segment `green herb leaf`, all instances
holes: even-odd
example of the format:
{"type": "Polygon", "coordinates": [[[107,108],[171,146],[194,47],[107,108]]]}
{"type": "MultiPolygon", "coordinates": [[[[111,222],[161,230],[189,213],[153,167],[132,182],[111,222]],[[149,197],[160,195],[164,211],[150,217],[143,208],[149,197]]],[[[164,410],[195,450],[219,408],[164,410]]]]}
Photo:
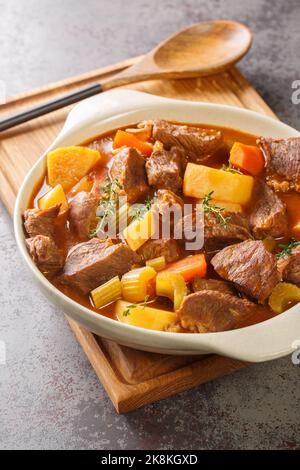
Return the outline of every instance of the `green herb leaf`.
{"type": "Polygon", "coordinates": [[[141,307],[145,308],[146,306],[147,305],[153,303],[156,299],[149,300],[150,296],[148,295],[146,295],[144,301],[140,303],[136,303],[128,305],[124,311],[123,314],[123,316],[127,316],[131,313],[132,309],[133,309],[137,307],[141,307]]]}
{"type": "Polygon", "coordinates": [[[299,242],[296,238],[292,237],[290,240],[289,244],[285,245],[283,244],[279,244],[279,247],[283,250],[276,255],[277,259],[282,259],[290,255],[293,249],[294,248],[300,245],[300,240],[299,242]]]}
{"type": "Polygon", "coordinates": [[[207,195],[206,194],[202,202],[204,213],[211,213],[215,214],[216,217],[218,222],[221,227],[226,228],[231,218],[230,216],[226,217],[224,217],[222,213],[225,209],[224,208],[211,203],[212,197],[214,191],[210,191],[207,195]]]}
{"type": "Polygon", "coordinates": [[[232,167],[230,163],[229,165],[222,165],[221,170],[224,171],[230,172],[234,174],[243,174],[239,169],[235,168],[232,167]]]}
{"type": "Polygon", "coordinates": [[[96,229],[91,231],[89,235],[91,238],[96,236],[104,227],[109,217],[110,217],[116,214],[117,205],[118,201],[118,195],[121,188],[122,190],[122,186],[117,179],[113,180],[106,178],[107,183],[104,186],[100,187],[101,195],[100,201],[97,210],[97,217],[96,217],[99,221],[98,225],[96,229]]]}
{"type": "Polygon", "coordinates": [[[152,199],[148,196],[144,202],[143,204],[138,204],[129,209],[129,214],[130,216],[132,221],[136,220],[140,220],[151,207],[152,203],[152,199]]]}
{"type": "Polygon", "coordinates": [[[152,204],[152,198],[148,195],[145,201],[145,205],[148,211],[149,209],[150,211],[152,204]]]}

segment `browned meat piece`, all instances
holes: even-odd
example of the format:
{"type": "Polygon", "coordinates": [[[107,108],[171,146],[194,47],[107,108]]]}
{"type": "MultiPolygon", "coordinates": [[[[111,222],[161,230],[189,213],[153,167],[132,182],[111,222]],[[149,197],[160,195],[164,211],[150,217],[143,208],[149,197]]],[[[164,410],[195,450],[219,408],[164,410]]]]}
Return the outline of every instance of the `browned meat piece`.
{"type": "Polygon", "coordinates": [[[223,137],[221,131],[206,129],[190,126],[173,124],[163,120],[157,120],[153,122],[153,138],[162,142],[165,148],[169,149],[173,146],[182,147],[190,160],[194,162],[199,162],[203,160],[214,153],[219,149],[223,142],[223,137]]]}
{"type": "Polygon", "coordinates": [[[27,233],[30,237],[35,237],[36,235],[53,236],[55,228],[54,223],[56,217],[58,216],[60,208],[60,204],[57,204],[46,210],[34,209],[27,209],[24,214],[24,226],[27,233]]]}
{"type": "Polygon", "coordinates": [[[280,276],[277,268],[276,257],[266,250],[262,241],[248,240],[238,244],[226,247],[212,258],[211,263],[215,270],[221,277],[234,283],[236,288],[242,292],[256,299],[262,304],[268,298],[273,288],[280,280],[280,276]]]}
{"type": "Polygon", "coordinates": [[[253,303],[246,299],[242,299],[229,294],[211,290],[203,290],[189,295],[185,297],[178,312],[178,317],[181,323],[182,327],[191,331],[201,333],[224,331],[234,329],[239,327],[255,312],[259,309],[264,310],[263,308],[253,303]]]}
{"type": "Polygon", "coordinates": [[[94,238],[89,241],[78,244],[71,248],[68,254],[61,279],[65,283],[70,285],[84,294],[88,292],[116,276],[120,276],[129,271],[136,258],[135,254],[127,245],[120,243],[114,245],[110,239],[102,240],[94,238]]]}
{"type": "Polygon", "coordinates": [[[278,237],[285,236],[287,231],[288,223],[286,207],[284,203],[271,188],[270,188],[263,182],[257,185],[257,201],[250,216],[250,226],[255,238],[263,238],[267,236],[278,237]]]}
{"type": "Polygon", "coordinates": [[[154,208],[157,209],[160,216],[162,231],[162,238],[166,239],[170,238],[174,238],[174,224],[178,223],[181,219],[183,215],[183,209],[184,203],[182,199],[170,190],[161,190],[163,189],[157,191],[156,197],[154,201],[154,208]]]}
{"type": "Polygon", "coordinates": [[[182,199],[174,193],[172,191],[163,189],[159,189],[157,192],[155,201],[154,202],[157,207],[160,214],[163,215],[168,212],[171,208],[175,211],[179,213],[182,213],[184,203],[182,199]]]}
{"type": "Polygon", "coordinates": [[[155,240],[150,239],[138,250],[138,254],[141,255],[142,259],[145,261],[161,256],[165,256],[166,263],[172,262],[176,260],[180,257],[181,251],[175,239],[159,239],[155,240]]]}
{"type": "Polygon", "coordinates": [[[146,171],[149,184],[157,189],[167,189],[176,192],[182,188],[183,169],[185,162],[184,156],[182,150],[176,147],[173,147],[169,150],[164,150],[162,146],[156,143],[151,156],[146,160],[146,171]]]}
{"type": "MultiPolygon", "coordinates": [[[[204,213],[204,246],[207,251],[214,251],[223,247],[228,244],[232,244],[249,239],[251,236],[248,226],[247,219],[238,213],[224,212],[221,214],[226,218],[230,217],[225,227],[220,224],[215,214],[211,213],[204,213]]],[[[192,242],[195,240],[196,220],[196,215],[194,213],[184,217],[178,224],[176,232],[179,233],[180,223],[184,230],[183,237],[184,242],[192,242]]]]}
{"type": "Polygon", "coordinates": [[[140,154],[140,153],[133,148],[124,148],[114,157],[112,166],[110,172],[111,178],[118,181],[123,189],[119,193],[126,195],[128,203],[133,203],[137,201],[147,193],[149,188],[147,184],[145,168],[145,159],[140,154]]]}
{"type": "Polygon", "coordinates": [[[197,276],[193,279],[192,283],[192,287],[194,292],[196,292],[204,290],[211,290],[220,292],[228,294],[234,295],[236,292],[234,288],[229,282],[217,279],[211,279],[201,278],[197,276]]]}
{"type": "Polygon", "coordinates": [[[291,255],[285,258],[278,260],[278,269],[281,274],[284,281],[294,283],[300,287],[300,245],[292,250],[291,255]]]}
{"type": "Polygon", "coordinates": [[[266,160],[266,175],[268,184],[276,190],[286,191],[293,190],[300,191],[300,137],[296,137],[284,139],[277,139],[260,137],[257,141],[263,152],[266,160]]]}
{"type": "Polygon", "coordinates": [[[47,236],[41,235],[36,235],[36,236],[26,239],[25,242],[29,252],[34,262],[38,267],[43,274],[51,276],[57,273],[63,266],[63,257],[61,252],[56,245],[52,238],[47,236]]]}
{"type": "Polygon", "coordinates": [[[240,214],[231,212],[224,211],[222,214],[224,218],[229,218],[226,226],[225,227],[221,225],[216,217],[214,213],[206,213],[204,217],[205,224],[204,231],[205,248],[208,250],[214,250],[219,249],[225,245],[237,243],[251,238],[247,219],[240,214]]]}
{"type": "Polygon", "coordinates": [[[95,225],[96,219],[96,210],[98,202],[98,198],[94,195],[83,191],[78,193],[69,203],[69,216],[70,228],[82,239],[87,238],[91,229],[95,225]]]}

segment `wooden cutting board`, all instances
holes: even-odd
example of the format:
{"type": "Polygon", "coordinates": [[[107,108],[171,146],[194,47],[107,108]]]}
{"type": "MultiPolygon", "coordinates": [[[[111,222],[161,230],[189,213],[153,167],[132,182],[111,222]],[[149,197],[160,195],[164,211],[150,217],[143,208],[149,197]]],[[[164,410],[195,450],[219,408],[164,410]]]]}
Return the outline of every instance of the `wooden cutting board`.
{"type": "MultiPolygon", "coordinates": [[[[123,413],[172,395],[238,370],[248,365],[238,361],[214,355],[193,357],[180,357],[161,355],[133,350],[96,336],[68,318],[69,323],[101,382],[106,390],[118,412],[123,413]]],[[[10,214],[12,214],[17,191],[25,175],[39,156],[49,145],[60,130],[71,107],[55,112],[0,134],[0,196],[10,214]]],[[[168,97],[189,100],[222,103],[250,109],[275,117],[272,111],[236,68],[232,68],[227,72],[201,79],[153,81],[136,84],[128,88],[168,97]]],[[[126,68],[139,60],[138,57],[115,65],[100,69],[56,83],[13,97],[0,107],[0,117],[15,112],[87,84],[102,80],[126,68]]]]}

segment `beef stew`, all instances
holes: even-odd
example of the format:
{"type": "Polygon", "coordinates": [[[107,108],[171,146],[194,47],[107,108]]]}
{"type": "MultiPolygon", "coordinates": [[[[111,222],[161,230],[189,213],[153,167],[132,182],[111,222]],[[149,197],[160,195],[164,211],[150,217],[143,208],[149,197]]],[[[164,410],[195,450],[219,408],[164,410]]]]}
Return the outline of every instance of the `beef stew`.
{"type": "Polygon", "coordinates": [[[263,321],[283,312],[300,299],[300,212],[296,204],[300,202],[298,179],[300,138],[286,139],[265,139],[224,127],[175,123],[161,120],[140,123],[96,137],[78,146],[56,149],[47,155],[47,172],[34,190],[29,206],[24,215],[24,229],[28,251],[37,267],[60,291],[93,311],[130,325],[170,332],[202,333],[223,331],[247,326],[263,321]]]}

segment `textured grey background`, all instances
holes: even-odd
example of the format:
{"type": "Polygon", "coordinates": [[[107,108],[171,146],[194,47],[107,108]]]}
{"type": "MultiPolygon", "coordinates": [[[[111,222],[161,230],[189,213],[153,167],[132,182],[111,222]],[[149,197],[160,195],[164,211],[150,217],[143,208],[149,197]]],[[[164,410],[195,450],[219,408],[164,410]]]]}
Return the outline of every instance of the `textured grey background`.
{"type": "MultiPolygon", "coordinates": [[[[0,340],[5,340],[7,347],[7,366],[0,365],[0,448],[159,449],[261,449],[300,448],[300,366],[293,366],[290,357],[270,363],[257,365],[235,374],[124,416],[117,416],[107,396],[68,327],[61,312],[51,306],[34,286],[17,253],[10,219],[4,208],[0,205],[0,340]]],[[[255,42],[252,51],[242,63],[240,68],[284,121],[297,127],[300,107],[291,104],[291,82],[300,78],[299,63],[300,29],[300,0],[223,0],[150,0],[0,0],[0,79],[5,80],[10,95],[145,52],[176,29],[201,20],[230,18],[246,22],[255,32],[255,42]]]]}

